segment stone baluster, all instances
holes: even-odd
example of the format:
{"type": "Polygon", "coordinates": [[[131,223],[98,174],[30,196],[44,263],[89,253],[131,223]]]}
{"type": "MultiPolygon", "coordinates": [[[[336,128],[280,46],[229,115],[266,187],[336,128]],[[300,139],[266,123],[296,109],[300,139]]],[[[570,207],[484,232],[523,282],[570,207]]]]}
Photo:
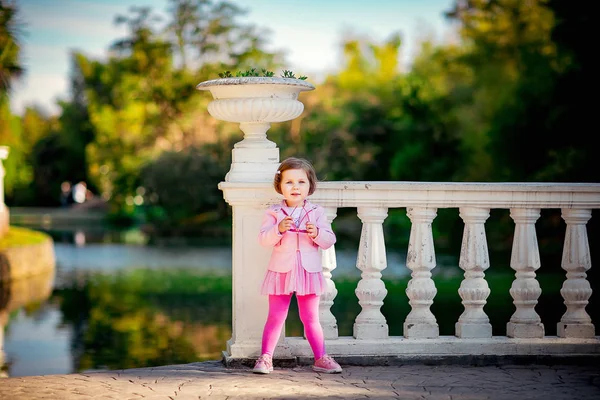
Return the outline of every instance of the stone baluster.
{"type": "Polygon", "coordinates": [[[510,291],[516,310],[507,324],[507,336],[515,338],[544,338],[544,327],[539,316],[534,309],[542,290],[536,278],[536,271],[540,266],[540,260],[535,224],[540,215],[540,209],[530,209],[514,208],[510,210],[510,215],[516,223],[510,264],[511,268],[516,271],[516,278],[513,282],[510,291]]]}
{"type": "Polygon", "coordinates": [[[585,309],[592,294],[592,290],[590,284],[586,278],[586,272],[591,266],[591,260],[586,225],[591,216],[591,209],[562,209],[562,216],[567,225],[562,258],[562,268],[567,272],[565,281],[560,291],[567,309],[557,326],[557,336],[567,338],[593,338],[595,334],[595,328],[590,317],[585,309]]]}
{"type": "Polygon", "coordinates": [[[460,256],[459,265],[465,272],[463,280],[458,291],[465,309],[455,326],[456,336],[462,338],[492,338],[492,327],[486,314],[483,309],[490,292],[489,286],[484,278],[484,272],[489,266],[489,257],[485,229],[485,222],[489,216],[489,209],[469,207],[461,207],[460,216],[465,223],[460,256]]]}
{"type": "Polygon", "coordinates": [[[387,207],[358,207],[358,215],[362,222],[362,228],[357,260],[357,268],[362,271],[361,278],[355,291],[362,309],[355,321],[353,332],[356,339],[379,339],[388,337],[388,326],[385,318],[380,310],[387,292],[385,285],[381,278],[381,273],[387,266],[383,227],[383,222],[387,216],[387,207]]]}
{"type": "Polygon", "coordinates": [[[432,231],[432,222],[438,211],[434,208],[413,207],[407,209],[407,214],[412,223],[407,256],[407,267],[412,271],[406,292],[412,309],[405,321],[403,326],[404,336],[408,338],[439,338],[439,328],[435,317],[431,312],[430,307],[437,292],[434,282],[431,278],[431,271],[436,265],[432,231]]]}
{"type": "MultiPolygon", "coordinates": [[[[338,339],[338,328],[335,316],[332,314],[331,309],[338,292],[332,279],[332,272],[337,266],[336,260],[335,245],[327,249],[322,251],[322,257],[323,273],[326,283],[326,291],[320,295],[320,301],[319,310],[320,318],[320,322],[323,329],[325,339],[338,339]]],[[[333,221],[337,215],[337,208],[333,207],[325,207],[325,211],[329,222],[333,221]]]]}

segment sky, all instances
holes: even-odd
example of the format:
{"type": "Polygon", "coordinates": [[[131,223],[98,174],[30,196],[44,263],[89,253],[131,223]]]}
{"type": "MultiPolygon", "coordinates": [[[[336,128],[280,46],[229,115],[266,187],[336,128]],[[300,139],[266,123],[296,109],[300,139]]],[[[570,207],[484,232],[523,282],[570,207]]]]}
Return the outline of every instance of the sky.
{"type": "MultiPolygon", "coordinates": [[[[269,49],[283,50],[286,55],[286,68],[303,75],[321,77],[338,69],[342,61],[341,44],[350,32],[380,43],[398,31],[402,36],[401,63],[407,68],[421,40],[429,38],[442,43],[453,31],[442,13],[452,6],[454,0],[228,0],[249,12],[238,21],[269,30],[269,49]]],[[[37,106],[50,115],[60,111],[55,102],[59,99],[68,99],[69,86],[70,53],[75,49],[95,59],[104,59],[110,44],[126,35],[126,27],[113,24],[116,15],[128,15],[131,6],[149,6],[157,13],[165,13],[169,0],[19,0],[18,4],[21,24],[22,63],[26,70],[25,76],[15,84],[11,96],[11,110],[20,115],[26,106],[37,106]]]]}

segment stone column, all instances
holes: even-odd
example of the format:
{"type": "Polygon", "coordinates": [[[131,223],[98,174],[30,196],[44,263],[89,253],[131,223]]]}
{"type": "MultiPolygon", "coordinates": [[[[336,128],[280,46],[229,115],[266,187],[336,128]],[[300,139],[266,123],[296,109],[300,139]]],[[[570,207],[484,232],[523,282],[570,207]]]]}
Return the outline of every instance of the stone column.
{"type": "Polygon", "coordinates": [[[591,260],[586,225],[591,217],[591,209],[562,209],[562,216],[567,225],[561,265],[566,272],[566,279],[560,291],[567,309],[557,326],[557,333],[559,337],[570,338],[593,338],[595,334],[595,328],[590,317],[585,309],[592,294],[592,290],[589,282],[586,278],[586,271],[591,268],[591,260]]]}
{"type": "MultiPolygon", "coordinates": [[[[232,337],[228,343],[226,357],[235,358],[257,357],[260,353],[262,333],[268,311],[268,298],[260,294],[260,288],[272,249],[259,246],[258,235],[264,213],[268,205],[279,200],[272,186],[274,175],[279,165],[279,150],[274,142],[267,139],[267,133],[271,123],[288,121],[299,117],[304,109],[303,103],[298,100],[299,92],[314,90],[314,85],[302,80],[273,77],[237,77],[218,79],[202,82],[195,87],[199,90],[209,90],[214,99],[208,104],[208,111],[215,119],[238,123],[244,134],[244,139],[233,146],[231,167],[225,178],[219,185],[227,202],[231,205],[233,214],[232,277],[233,306],[232,337]]],[[[275,350],[275,356],[281,355],[275,350]]]]}
{"type": "Polygon", "coordinates": [[[383,228],[382,224],[387,216],[387,208],[381,207],[359,207],[357,211],[363,225],[361,235],[357,259],[357,268],[362,271],[361,278],[355,291],[362,309],[355,321],[353,329],[355,339],[380,339],[388,337],[388,326],[385,318],[380,310],[387,292],[385,285],[381,278],[381,273],[387,266],[383,228]]]}
{"type": "MultiPolygon", "coordinates": [[[[335,316],[332,314],[331,309],[338,292],[332,279],[332,272],[337,266],[336,260],[335,245],[327,249],[322,251],[322,258],[323,272],[326,282],[326,292],[320,296],[320,303],[319,307],[320,321],[324,333],[325,339],[338,339],[338,328],[335,316]]],[[[326,216],[331,223],[337,215],[337,208],[333,207],[325,207],[326,216]]]]}
{"type": "Polygon", "coordinates": [[[507,326],[507,336],[514,338],[544,338],[544,327],[539,316],[534,309],[541,292],[540,286],[537,280],[535,271],[540,268],[540,260],[535,224],[540,215],[540,209],[532,209],[514,208],[509,211],[511,216],[516,223],[510,265],[512,269],[516,271],[516,278],[513,282],[510,291],[516,310],[507,326]]]}
{"type": "Polygon", "coordinates": [[[9,146],[0,146],[0,238],[4,236],[8,232],[9,226],[9,210],[6,206],[4,200],[4,182],[5,170],[3,166],[2,160],[7,159],[9,152],[9,146]]]}
{"type": "MultiPolygon", "coordinates": [[[[279,165],[279,150],[274,142],[267,139],[267,132],[271,125],[269,122],[258,122],[256,123],[240,123],[240,128],[244,133],[244,139],[234,145],[234,149],[232,149],[232,161],[230,170],[224,179],[229,182],[243,182],[266,181],[272,180],[275,173],[279,165]]],[[[251,105],[251,99],[247,102],[251,105]]]]}
{"type": "Polygon", "coordinates": [[[459,263],[460,268],[465,271],[464,278],[458,291],[465,309],[455,326],[457,338],[492,338],[492,327],[486,314],[483,309],[490,292],[489,286],[484,278],[484,272],[489,266],[489,256],[484,224],[489,216],[489,209],[469,207],[461,207],[460,214],[465,224],[459,263]]]}
{"type": "Polygon", "coordinates": [[[404,337],[409,338],[439,338],[439,328],[435,318],[430,309],[437,291],[430,271],[436,266],[435,255],[432,232],[432,222],[437,214],[436,208],[413,207],[407,209],[407,214],[412,223],[406,265],[412,271],[406,292],[412,309],[403,325],[404,337]]]}
{"type": "Polygon", "coordinates": [[[265,209],[264,205],[252,199],[252,193],[247,193],[250,198],[243,196],[243,190],[238,190],[221,183],[220,186],[228,203],[232,206],[233,213],[232,217],[233,231],[232,258],[232,337],[227,343],[227,356],[237,358],[256,357],[260,355],[262,334],[268,311],[268,297],[260,295],[260,287],[265,274],[271,252],[268,248],[260,246],[258,242],[258,234],[265,209]]]}

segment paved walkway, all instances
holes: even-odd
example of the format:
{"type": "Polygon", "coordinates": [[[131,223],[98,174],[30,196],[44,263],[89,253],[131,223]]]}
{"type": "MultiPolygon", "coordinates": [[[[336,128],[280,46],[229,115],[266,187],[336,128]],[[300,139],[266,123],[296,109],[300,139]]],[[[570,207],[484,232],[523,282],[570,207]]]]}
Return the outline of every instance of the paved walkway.
{"type": "Polygon", "coordinates": [[[415,365],[369,367],[347,366],[342,374],[331,375],[315,373],[306,366],[289,369],[277,368],[271,375],[256,375],[245,369],[226,368],[220,361],[159,367],[90,373],[0,379],[0,400],[52,399],[161,399],[165,400],[204,399],[300,399],[315,398],[338,399],[418,399],[471,400],[492,399],[595,400],[600,399],[600,366],[576,366],[572,365],[480,366],[441,365],[437,366],[415,365]]]}

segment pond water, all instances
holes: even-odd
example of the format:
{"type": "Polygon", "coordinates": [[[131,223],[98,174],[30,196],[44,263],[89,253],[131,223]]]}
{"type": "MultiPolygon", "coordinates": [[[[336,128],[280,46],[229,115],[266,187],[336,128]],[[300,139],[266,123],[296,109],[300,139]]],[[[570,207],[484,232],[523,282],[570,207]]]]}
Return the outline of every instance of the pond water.
{"type": "MultiPolygon", "coordinates": [[[[54,236],[57,270],[51,278],[52,292],[46,299],[29,304],[10,313],[4,335],[5,374],[12,377],[49,374],[60,374],[93,370],[143,367],[219,359],[231,334],[231,245],[205,247],[200,241],[192,245],[149,245],[140,231],[98,232],[75,231],[71,232],[49,232],[54,236]]],[[[443,335],[453,335],[455,323],[463,310],[458,291],[462,278],[457,257],[437,254],[437,266],[434,270],[434,279],[438,292],[432,307],[443,335]]],[[[353,323],[360,310],[354,290],[361,274],[355,267],[356,251],[336,249],[338,268],[332,273],[339,293],[331,310],[337,318],[340,336],[351,336],[353,323]]],[[[388,268],[382,272],[388,292],[382,310],[388,322],[390,335],[402,335],[402,324],[410,309],[405,292],[410,272],[404,265],[405,254],[388,251],[388,268]]],[[[495,335],[504,335],[506,323],[514,311],[509,291],[515,273],[506,267],[502,272],[486,274],[492,291],[486,307],[495,335]]],[[[559,292],[564,274],[538,275],[543,292],[536,310],[542,317],[548,335],[554,335],[564,306],[559,292]]],[[[302,327],[293,301],[286,328],[288,336],[302,336],[302,327]]],[[[588,311],[599,308],[590,304],[588,311]]]]}
{"type": "MultiPolygon", "coordinates": [[[[60,374],[93,369],[109,369],[219,358],[231,333],[231,248],[228,244],[217,247],[203,247],[199,241],[194,245],[149,245],[146,238],[138,231],[46,231],[53,236],[57,267],[54,275],[42,279],[52,279],[52,293],[46,300],[27,305],[11,313],[4,335],[5,373],[11,377],[48,374],[60,374]],[[158,342],[160,347],[153,352],[144,351],[144,347],[156,347],[158,342]]],[[[355,267],[356,251],[340,249],[337,253],[338,266],[333,276],[357,281],[361,274],[355,267]]],[[[410,272],[404,265],[405,255],[391,252],[388,256],[388,266],[385,275],[391,277],[406,276],[410,272]]]]}

